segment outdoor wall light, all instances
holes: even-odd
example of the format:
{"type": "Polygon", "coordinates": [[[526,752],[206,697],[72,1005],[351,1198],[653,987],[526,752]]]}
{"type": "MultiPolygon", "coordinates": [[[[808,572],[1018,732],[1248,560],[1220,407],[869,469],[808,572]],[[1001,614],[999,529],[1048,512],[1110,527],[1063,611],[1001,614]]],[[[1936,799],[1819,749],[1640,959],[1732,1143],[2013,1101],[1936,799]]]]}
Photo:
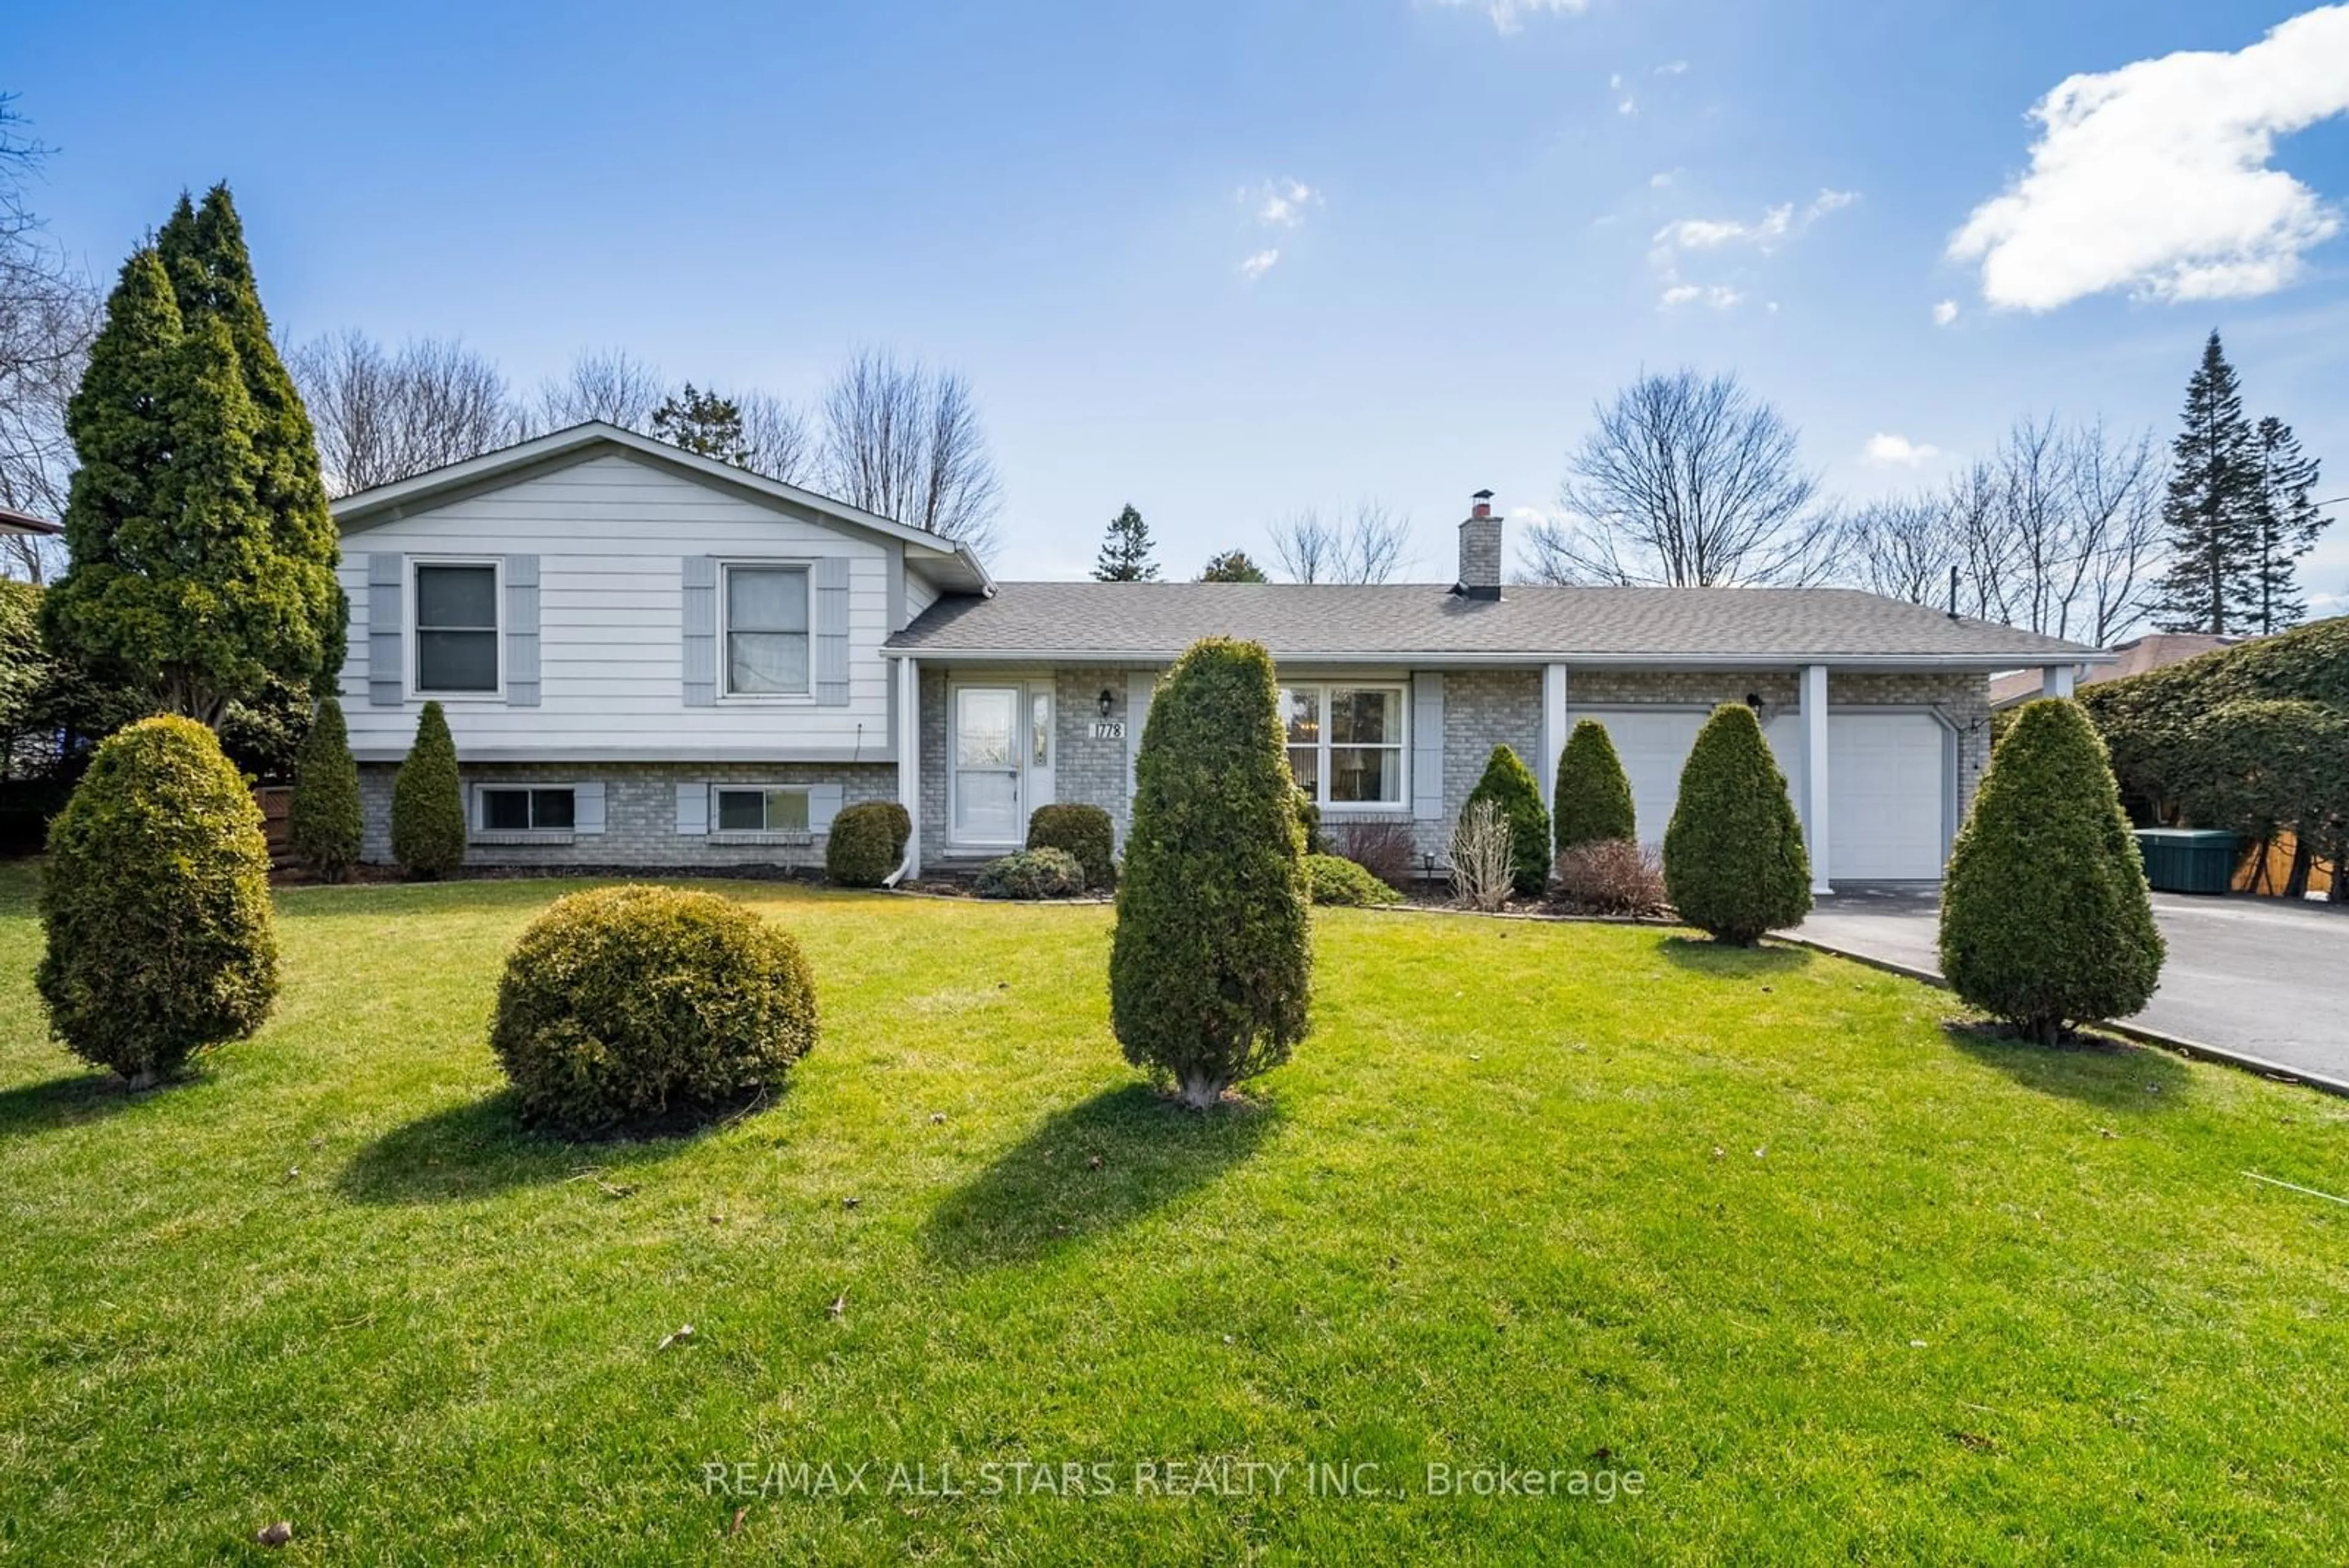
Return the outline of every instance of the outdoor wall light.
{"type": "Polygon", "coordinates": [[[1097,701],[1097,705],[1100,717],[1105,720],[1111,716],[1113,703],[1112,692],[1107,689],[1102,689],[1099,694],[1097,701]]]}
{"type": "Polygon", "coordinates": [[[1744,698],[1745,704],[1758,714],[1762,711],[1764,706],[1764,699],[1757,692],[1748,692],[1744,698]]]}

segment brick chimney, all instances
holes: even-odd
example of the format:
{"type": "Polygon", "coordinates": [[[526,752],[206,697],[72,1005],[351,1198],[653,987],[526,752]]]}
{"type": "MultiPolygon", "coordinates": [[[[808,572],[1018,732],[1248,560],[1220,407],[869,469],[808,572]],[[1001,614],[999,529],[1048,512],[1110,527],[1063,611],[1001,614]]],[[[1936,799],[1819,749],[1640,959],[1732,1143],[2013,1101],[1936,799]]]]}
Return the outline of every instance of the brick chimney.
{"type": "Polygon", "coordinates": [[[1492,512],[1493,492],[1485,488],[1474,493],[1471,514],[1459,524],[1459,576],[1454,591],[1464,597],[1480,599],[1498,599],[1501,596],[1503,557],[1502,520],[1492,512]]]}

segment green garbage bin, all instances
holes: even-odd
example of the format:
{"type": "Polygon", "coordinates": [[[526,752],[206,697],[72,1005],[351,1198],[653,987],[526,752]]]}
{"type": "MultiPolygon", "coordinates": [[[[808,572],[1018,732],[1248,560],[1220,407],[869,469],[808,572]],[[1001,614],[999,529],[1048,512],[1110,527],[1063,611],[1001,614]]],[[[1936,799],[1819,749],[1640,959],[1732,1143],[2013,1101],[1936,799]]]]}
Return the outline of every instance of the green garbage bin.
{"type": "Polygon", "coordinates": [[[2230,890],[2237,854],[2237,836],[2230,831],[2168,828],[2135,830],[2149,886],[2158,890],[2194,894],[2222,895],[2230,890]]]}

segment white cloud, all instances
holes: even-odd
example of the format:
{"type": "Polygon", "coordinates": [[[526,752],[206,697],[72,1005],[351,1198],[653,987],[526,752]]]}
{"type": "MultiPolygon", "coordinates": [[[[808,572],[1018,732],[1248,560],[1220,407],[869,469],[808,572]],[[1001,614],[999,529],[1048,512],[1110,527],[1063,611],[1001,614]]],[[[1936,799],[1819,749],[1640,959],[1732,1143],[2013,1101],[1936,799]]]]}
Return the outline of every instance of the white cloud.
{"type": "Polygon", "coordinates": [[[1981,262],[1983,296],[1994,306],[2044,311],[2111,288],[2170,301],[2249,296],[2281,289],[2297,275],[2302,253],[2337,234],[2341,220],[2306,184],[2267,164],[2276,138],[2349,111],[2349,5],[2334,4],[2287,20],[2257,43],[2235,52],[2180,52],[2062,81],[2030,111],[2041,128],[2029,169],[2002,194],[1978,206],[1949,244],[1952,259],[1981,262]]]}
{"type": "Polygon", "coordinates": [[[1865,456],[1869,462],[1884,466],[1916,467],[1940,455],[1940,449],[1929,443],[1913,442],[1902,435],[1880,432],[1871,436],[1865,445],[1865,456]]]}
{"type": "Polygon", "coordinates": [[[1671,308],[1685,305],[1701,303],[1714,310],[1724,311],[1734,307],[1744,297],[1737,289],[1725,285],[1673,284],[1663,290],[1659,298],[1660,307],[1671,308]]]}
{"type": "Polygon", "coordinates": [[[1637,112],[1636,99],[1625,89],[1624,78],[1620,73],[1610,73],[1609,80],[1609,89],[1617,96],[1617,112],[1622,115],[1631,115],[1637,112]]]}
{"type": "Polygon", "coordinates": [[[1251,254],[1242,260],[1236,270],[1246,279],[1253,281],[1261,277],[1278,263],[1280,253],[1278,248],[1268,248],[1251,254]]]}
{"type": "Polygon", "coordinates": [[[1935,326],[1947,327],[1954,323],[1960,313],[1960,305],[1953,299],[1943,299],[1933,306],[1931,314],[1935,326]]]}
{"type": "Polygon", "coordinates": [[[1810,222],[1850,205],[1859,200],[1859,192],[1823,188],[1806,210],[1806,223],[1810,222]]]}
{"type": "Polygon", "coordinates": [[[1684,59],[1679,59],[1656,67],[1653,74],[1659,77],[1671,77],[1685,74],[1689,68],[1689,62],[1684,59]]]}
{"type": "Polygon", "coordinates": [[[1663,189],[1669,187],[1673,182],[1676,176],[1677,171],[1661,171],[1651,175],[1648,182],[1651,189],[1663,189]]]}
{"type": "Polygon", "coordinates": [[[1269,180],[1254,188],[1244,188],[1237,193],[1242,204],[1251,206],[1257,223],[1268,227],[1295,227],[1303,222],[1309,210],[1322,203],[1320,192],[1291,177],[1269,180]]]}
{"type": "Polygon", "coordinates": [[[1435,5],[1454,8],[1475,5],[1487,14],[1497,32],[1506,36],[1518,32],[1528,16],[1579,14],[1588,8],[1588,0],[1433,0],[1435,5]]]}

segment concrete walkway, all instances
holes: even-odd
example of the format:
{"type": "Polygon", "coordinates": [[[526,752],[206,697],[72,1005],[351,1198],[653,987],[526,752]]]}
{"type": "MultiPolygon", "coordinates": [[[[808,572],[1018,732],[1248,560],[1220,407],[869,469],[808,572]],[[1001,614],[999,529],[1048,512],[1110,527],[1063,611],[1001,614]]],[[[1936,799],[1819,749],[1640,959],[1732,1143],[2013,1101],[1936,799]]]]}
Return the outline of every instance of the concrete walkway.
{"type": "MultiPolygon", "coordinates": [[[[2270,1063],[2349,1086],[2349,907],[2265,898],[2190,897],[2156,893],[2155,911],[2168,945],[2160,987],[2149,1006],[2127,1023],[2167,1035],[2270,1063]]],[[[1823,898],[1795,935],[1824,947],[1927,972],[1937,972],[1938,898],[1932,889],[1853,889],[1823,898]]]]}

